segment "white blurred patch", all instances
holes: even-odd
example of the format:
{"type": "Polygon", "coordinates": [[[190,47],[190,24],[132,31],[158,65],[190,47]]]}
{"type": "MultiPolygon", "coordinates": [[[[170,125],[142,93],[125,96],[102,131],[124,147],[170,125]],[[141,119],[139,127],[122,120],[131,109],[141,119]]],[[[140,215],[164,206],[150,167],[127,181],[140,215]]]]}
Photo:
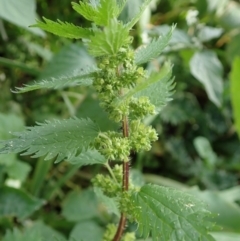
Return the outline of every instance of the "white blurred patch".
{"type": "Polygon", "coordinates": [[[197,10],[189,9],[191,10],[188,10],[186,17],[186,21],[188,26],[191,26],[197,23],[198,22],[198,18],[197,17],[199,13],[197,10]]]}
{"type": "Polygon", "coordinates": [[[12,187],[18,189],[21,187],[21,182],[19,180],[15,179],[7,179],[5,182],[6,185],[10,187],[12,187]]]}

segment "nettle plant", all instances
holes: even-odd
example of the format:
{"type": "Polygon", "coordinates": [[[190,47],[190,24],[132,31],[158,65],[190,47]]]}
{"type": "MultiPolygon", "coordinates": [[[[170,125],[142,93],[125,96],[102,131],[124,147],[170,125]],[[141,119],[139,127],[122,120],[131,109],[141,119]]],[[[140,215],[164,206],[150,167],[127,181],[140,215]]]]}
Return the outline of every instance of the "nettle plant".
{"type": "Polygon", "coordinates": [[[126,0],[86,0],[79,3],[72,3],[73,9],[92,23],[92,28],[83,28],[70,23],[59,21],[55,22],[44,18],[44,22],[39,21],[34,26],[59,36],[75,39],[82,39],[90,54],[96,58],[98,62],[97,66],[91,66],[84,70],[80,69],[69,75],[56,79],[44,80],[16,89],[16,92],[21,93],[43,88],[56,89],[81,85],[88,86],[93,86],[98,95],[101,107],[109,114],[109,118],[123,127],[113,131],[102,132],[96,123],[89,119],[79,119],[75,117],[67,120],[48,121],[33,127],[29,127],[23,132],[13,134],[15,138],[2,142],[0,153],[15,153],[22,152],[22,155],[31,155],[35,158],[45,156],[45,160],[55,159],[56,163],[65,160],[76,165],[84,165],[101,164],[107,168],[109,175],[98,174],[92,181],[94,187],[100,189],[105,196],[112,199],[117,203],[121,216],[118,224],[113,223],[107,226],[103,241],[131,241],[136,240],[134,233],[124,232],[127,222],[136,222],[138,229],[138,234],[144,238],[152,237],[148,240],[159,241],[181,241],[214,240],[208,232],[212,225],[206,219],[210,214],[203,203],[189,194],[174,189],[156,185],[147,184],[140,187],[133,184],[130,178],[130,153],[151,150],[151,143],[157,140],[157,132],[150,126],[146,126],[143,121],[146,116],[158,114],[160,110],[170,99],[174,85],[172,75],[172,65],[168,62],[162,65],[161,70],[151,73],[139,66],[159,56],[170,40],[174,26],[167,35],[153,40],[149,44],[134,51],[131,47],[132,38],[130,32],[151,0],[146,0],[135,17],[127,23],[119,22],[118,17],[125,5],[126,0]]]}

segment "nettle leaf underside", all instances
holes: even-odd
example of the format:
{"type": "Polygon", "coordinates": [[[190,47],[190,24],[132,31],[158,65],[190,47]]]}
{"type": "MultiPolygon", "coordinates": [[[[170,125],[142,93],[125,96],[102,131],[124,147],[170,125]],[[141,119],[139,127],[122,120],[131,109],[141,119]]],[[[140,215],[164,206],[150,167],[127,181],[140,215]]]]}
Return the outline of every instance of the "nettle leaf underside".
{"type": "Polygon", "coordinates": [[[93,77],[94,75],[98,70],[95,68],[90,68],[86,70],[76,71],[71,74],[65,76],[43,80],[41,80],[29,85],[25,85],[24,87],[17,87],[15,91],[14,92],[18,93],[22,93],[39,89],[60,89],[68,87],[78,86],[80,85],[84,86],[88,86],[92,84],[93,77]]]}
{"type": "Polygon", "coordinates": [[[82,28],[71,23],[63,22],[59,20],[56,22],[43,17],[43,18],[45,22],[39,21],[36,22],[38,23],[31,26],[32,27],[38,27],[46,31],[62,37],[77,39],[85,38],[89,38],[93,33],[91,29],[88,29],[82,28]]]}
{"type": "Polygon", "coordinates": [[[143,237],[146,238],[151,234],[153,241],[169,240],[174,241],[191,241],[195,240],[210,241],[214,241],[214,238],[207,232],[213,227],[207,219],[210,215],[210,212],[205,209],[205,205],[195,197],[183,192],[173,189],[155,185],[144,185],[138,193],[133,194],[131,198],[134,204],[140,208],[136,208],[136,220],[139,225],[139,230],[143,237]]]}
{"type": "Polygon", "coordinates": [[[78,156],[74,157],[72,157],[69,161],[71,164],[83,166],[86,165],[99,164],[103,164],[107,163],[107,162],[106,158],[102,155],[95,149],[87,149],[89,150],[82,151],[78,156]]]}
{"type": "Polygon", "coordinates": [[[173,31],[175,28],[175,26],[172,26],[172,27],[166,35],[162,36],[161,36],[157,39],[151,40],[153,41],[146,46],[140,47],[141,48],[137,50],[135,54],[135,63],[138,65],[145,63],[151,60],[156,58],[161,54],[165,47],[167,47],[168,44],[172,36],[173,31]]]}
{"type": "Polygon", "coordinates": [[[70,162],[72,158],[76,158],[82,151],[86,152],[90,144],[98,134],[99,131],[96,125],[89,119],[83,119],[73,118],[66,120],[56,120],[51,122],[41,123],[36,126],[32,127],[28,127],[26,131],[12,134],[16,136],[16,138],[1,142],[0,144],[4,146],[0,151],[0,154],[24,152],[21,155],[30,155],[35,154],[31,157],[35,157],[46,156],[45,160],[56,158],[55,162],[59,162],[66,159],[70,162]]]}
{"type": "Polygon", "coordinates": [[[144,80],[126,94],[116,101],[117,104],[119,104],[133,97],[147,96],[149,98],[150,102],[156,106],[156,111],[160,111],[161,108],[167,104],[167,102],[171,100],[171,94],[172,96],[174,86],[173,79],[171,79],[172,75],[172,67],[171,65],[168,61],[161,69],[159,72],[156,72],[152,73],[148,79],[144,80]]]}

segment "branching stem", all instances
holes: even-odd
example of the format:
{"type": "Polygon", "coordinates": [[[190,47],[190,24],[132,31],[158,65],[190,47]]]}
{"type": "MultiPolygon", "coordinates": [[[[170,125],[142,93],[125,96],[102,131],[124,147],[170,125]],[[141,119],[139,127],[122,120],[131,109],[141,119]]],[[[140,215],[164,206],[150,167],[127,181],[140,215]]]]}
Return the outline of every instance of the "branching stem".
{"type": "MultiPolygon", "coordinates": [[[[129,160],[124,160],[123,163],[123,178],[122,187],[122,191],[127,191],[129,187],[129,160]]],[[[118,228],[113,240],[114,241],[120,241],[121,238],[123,234],[125,228],[126,222],[126,218],[124,214],[122,212],[121,217],[118,226],[118,228]]],[[[122,123],[123,131],[123,136],[126,138],[128,138],[129,134],[128,119],[126,116],[123,119],[122,123]]]]}
{"type": "Polygon", "coordinates": [[[111,176],[116,183],[117,183],[116,177],[115,176],[112,170],[112,169],[108,163],[106,163],[105,166],[108,170],[111,176]]]}

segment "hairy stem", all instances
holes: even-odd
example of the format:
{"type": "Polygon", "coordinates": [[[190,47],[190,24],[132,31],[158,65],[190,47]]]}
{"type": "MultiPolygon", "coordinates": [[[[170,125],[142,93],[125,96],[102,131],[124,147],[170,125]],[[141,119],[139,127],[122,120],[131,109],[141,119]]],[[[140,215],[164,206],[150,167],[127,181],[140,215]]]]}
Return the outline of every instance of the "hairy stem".
{"type": "MultiPolygon", "coordinates": [[[[129,160],[124,160],[123,163],[123,176],[122,187],[122,191],[127,191],[129,187],[129,160]]],[[[118,226],[118,228],[113,240],[114,241],[120,241],[121,238],[123,234],[125,228],[126,222],[126,218],[124,214],[122,212],[121,217],[118,226]]],[[[129,134],[128,119],[126,116],[123,119],[122,123],[123,131],[123,136],[126,138],[128,138],[129,134]]]]}

